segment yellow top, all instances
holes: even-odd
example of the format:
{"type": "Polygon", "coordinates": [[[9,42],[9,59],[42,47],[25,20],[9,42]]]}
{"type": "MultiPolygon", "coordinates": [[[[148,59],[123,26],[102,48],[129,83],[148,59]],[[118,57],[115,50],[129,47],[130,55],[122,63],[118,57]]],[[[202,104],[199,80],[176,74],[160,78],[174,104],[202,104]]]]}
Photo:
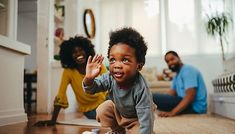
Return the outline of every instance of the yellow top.
{"type": "MultiPolygon", "coordinates": [[[[58,105],[64,108],[66,108],[69,106],[66,93],[67,87],[70,83],[72,88],[79,106],[78,111],[83,112],[87,112],[92,110],[98,107],[98,105],[102,103],[106,98],[107,92],[102,92],[92,95],[85,93],[82,87],[82,82],[85,75],[81,74],[77,69],[64,69],[60,86],[58,93],[54,101],[54,105],[58,105]]],[[[102,65],[101,73],[100,74],[107,72],[106,66],[102,65]]]]}

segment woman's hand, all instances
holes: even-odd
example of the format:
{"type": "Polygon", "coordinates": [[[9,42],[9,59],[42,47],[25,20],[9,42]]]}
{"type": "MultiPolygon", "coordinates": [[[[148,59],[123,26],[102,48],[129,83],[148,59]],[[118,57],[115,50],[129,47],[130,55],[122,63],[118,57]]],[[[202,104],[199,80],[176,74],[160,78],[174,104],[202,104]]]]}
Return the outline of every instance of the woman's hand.
{"type": "Polygon", "coordinates": [[[45,121],[40,121],[36,122],[33,126],[39,127],[50,126],[54,126],[56,123],[56,121],[48,120],[43,120],[45,121]]]}

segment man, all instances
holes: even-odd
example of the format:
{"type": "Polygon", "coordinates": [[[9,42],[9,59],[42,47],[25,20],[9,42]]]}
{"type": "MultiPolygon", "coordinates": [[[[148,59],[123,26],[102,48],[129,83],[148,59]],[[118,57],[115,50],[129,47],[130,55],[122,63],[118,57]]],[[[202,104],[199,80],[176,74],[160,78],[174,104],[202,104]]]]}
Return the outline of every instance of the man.
{"type": "Polygon", "coordinates": [[[169,117],[174,116],[178,114],[191,113],[206,113],[207,109],[207,90],[202,76],[200,72],[195,68],[189,65],[183,64],[180,58],[176,52],[172,51],[168,51],[165,55],[165,60],[168,66],[172,71],[176,73],[176,74],[173,79],[171,88],[168,92],[168,94],[159,94],[157,93],[153,94],[153,100],[157,107],[160,112],[157,114],[161,117],[169,117]]]}

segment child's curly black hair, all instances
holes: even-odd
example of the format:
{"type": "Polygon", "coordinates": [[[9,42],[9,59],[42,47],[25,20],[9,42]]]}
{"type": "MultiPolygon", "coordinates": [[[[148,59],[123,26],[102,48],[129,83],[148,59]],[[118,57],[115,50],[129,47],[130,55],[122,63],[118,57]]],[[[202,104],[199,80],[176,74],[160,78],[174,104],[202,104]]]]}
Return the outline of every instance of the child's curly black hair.
{"type": "Polygon", "coordinates": [[[95,54],[94,46],[89,39],[86,38],[81,36],[76,36],[72,38],[71,38],[68,40],[63,41],[63,42],[60,47],[60,50],[59,54],[61,62],[62,67],[65,68],[69,68],[73,69],[76,68],[77,64],[74,60],[72,54],[73,56],[73,51],[75,47],[78,47],[83,48],[87,56],[87,60],[89,56],[94,56],[95,54]]]}
{"type": "Polygon", "coordinates": [[[148,48],[146,42],[145,42],[143,37],[134,29],[129,27],[125,27],[127,28],[124,28],[114,31],[110,33],[110,38],[108,50],[108,59],[109,57],[111,47],[119,43],[123,43],[126,44],[135,49],[135,55],[138,63],[142,63],[144,66],[145,62],[145,56],[148,48]]]}

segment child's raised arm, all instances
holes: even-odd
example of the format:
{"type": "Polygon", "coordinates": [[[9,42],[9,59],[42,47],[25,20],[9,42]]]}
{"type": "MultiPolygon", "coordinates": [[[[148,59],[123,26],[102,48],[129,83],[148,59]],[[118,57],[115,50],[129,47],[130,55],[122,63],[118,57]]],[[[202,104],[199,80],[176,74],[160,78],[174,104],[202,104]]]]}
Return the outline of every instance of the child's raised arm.
{"type": "Polygon", "coordinates": [[[92,58],[93,57],[89,56],[86,67],[86,74],[84,78],[83,83],[85,86],[89,86],[92,85],[95,78],[96,77],[98,76],[101,70],[101,65],[103,61],[104,57],[101,55],[96,55],[92,58]]]}

